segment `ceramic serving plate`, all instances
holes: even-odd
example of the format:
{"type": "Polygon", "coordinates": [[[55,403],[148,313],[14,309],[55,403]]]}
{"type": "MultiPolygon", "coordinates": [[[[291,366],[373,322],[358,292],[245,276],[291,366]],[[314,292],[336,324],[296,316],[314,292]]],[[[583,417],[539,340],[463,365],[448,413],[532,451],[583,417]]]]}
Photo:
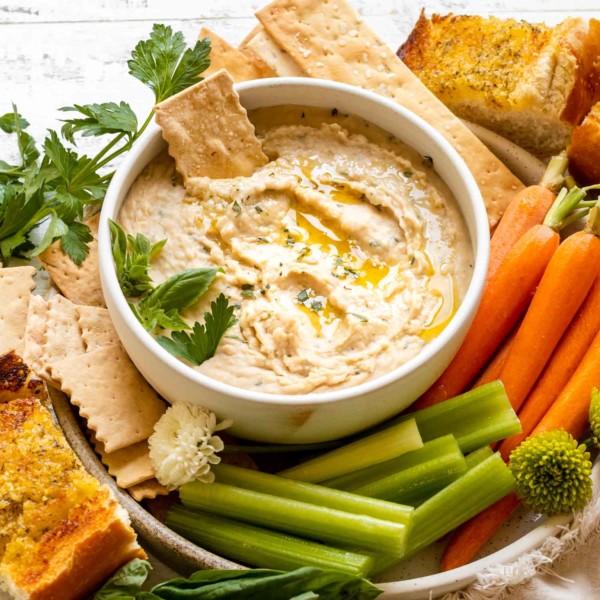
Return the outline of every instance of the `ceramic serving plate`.
{"type": "MultiPolygon", "coordinates": [[[[550,536],[555,535],[570,519],[567,515],[547,519],[522,509],[513,516],[482,551],[479,560],[463,567],[446,573],[437,573],[443,543],[433,545],[380,577],[378,585],[384,590],[383,598],[401,598],[405,600],[431,599],[466,586],[486,567],[494,564],[511,562],[526,552],[538,547],[550,536]]],[[[239,565],[194,545],[169,529],[126,493],[120,490],[97,457],[85,435],[80,422],[66,396],[52,389],[51,396],[56,416],[69,442],[87,469],[95,476],[114,490],[122,504],[127,510],[144,546],[148,551],[175,570],[184,575],[203,568],[236,569],[239,565]]],[[[533,184],[539,181],[544,170],[544,164],[517,146],[481,127],[468,124],[472,129],[493,152],[526,184],[533,184]]]]}

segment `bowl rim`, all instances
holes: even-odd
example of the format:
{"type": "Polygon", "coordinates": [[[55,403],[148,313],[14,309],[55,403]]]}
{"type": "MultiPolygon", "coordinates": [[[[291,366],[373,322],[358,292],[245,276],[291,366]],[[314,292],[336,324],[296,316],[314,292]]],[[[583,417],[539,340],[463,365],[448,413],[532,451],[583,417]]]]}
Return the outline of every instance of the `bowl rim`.
{"type": "MultiPolygon", "coordinates": [[[[233,86],[241,96],[245,90],[258,88],[265,90],[287,86],[298,86],[333,91],[381,105],[423,132],[432,144],[444,153],[468,190],[468,197],[472,205],[475,240],[470,236],[474,259],[473,271],[463,300],[447,326],[415,356],[392,371],[354,386],[331,391],[290,395],[249,390],[229,384],[200,373],[176,358],[158,344],[134,316],[118,283],[112,255],[108,219],[117,217],[125,198],[118,204],[119,196],[131,170],[135,168],[144,152],[161,134],[161,128],[153,121],[134,145],[116,171],[107,190],[99,220],[98,241],[99,267],[104,295],[110,297],[129,330],[146,349],[157,357],[165,366],[196,385],[225,396],[234,396],[241,400],[272,405],[283,403],[289,406],[301,406],[337,403],[382,389],[425,365],[458,333],[470,313],[478,305],[485,280],[489,256],[489,226],[485,204],[475,180],[461,156],[440,133],[415,113],[393,101],[368,90],[345,84],[316,78],[278,77],[242,82],[233,86]]],[[[278,106],[268,103],[264,106],[278,106]]]]}

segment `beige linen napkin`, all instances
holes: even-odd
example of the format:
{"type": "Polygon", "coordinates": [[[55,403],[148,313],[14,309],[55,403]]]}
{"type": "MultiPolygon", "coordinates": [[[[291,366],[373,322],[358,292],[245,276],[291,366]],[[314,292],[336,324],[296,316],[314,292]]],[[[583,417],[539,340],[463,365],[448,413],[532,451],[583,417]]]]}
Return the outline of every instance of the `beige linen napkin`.
{"type": "Polygon", "coordinates": [[[594,497],[586,509],[576,515],[572,523],[566,527],[555,537],[549,537],[539,549],[526,554],[513,563],[491,567],[479,574],[477,581],[463,591],[445,595],[441,600],[600,600],[600,462],[593,469],[594,497]]]}

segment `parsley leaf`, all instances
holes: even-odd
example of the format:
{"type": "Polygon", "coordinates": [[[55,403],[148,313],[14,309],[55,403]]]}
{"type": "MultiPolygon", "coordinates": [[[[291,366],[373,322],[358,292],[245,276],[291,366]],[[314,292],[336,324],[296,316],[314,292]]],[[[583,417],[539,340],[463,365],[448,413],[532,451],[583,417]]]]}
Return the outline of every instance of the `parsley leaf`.
{"type": "Polygon", "coordinates": [[[29,122],[19,114],[16,110],[16,106],[13,104],[13,112],[7,113],[0,117],[0,128],[6,133],[12,133],[16,132],[16,119],[18,119],[20,129],[22,130],[27,128],[29,126],[29,122]]]}
{"type": "Polygon", "coordinates": [[[152,280],[148,273],[150,261],[157,255],[166,243],[166,239],[153,243],[145,236],[138,233],[135,237],[127,235],[119,225],[113,221],[109,220],[112,242],[112,252],[116,267],[117,275],[121,289],[126,297],[138,297],[153,289],[152,280]]]}
{"type": "Polygon", "coordinates": [[[158,336],[157,340],[159,344],[174,356],[185,359],[197,366],[212,357],[216,352],[218,345],[226,330],[237,322],[233,315],[234,306],[229,304],[228,300],[222,293],[210,304],[210,312],[204,312],[204,325],[196,321],[190,334],[182,331],[173,332],[170,339],[164,336],[158,336]]]}
{"type": "Polygon", "coordinates": [[[181,32],[173,33],[172,27],[159,24],[154,24],[149,40],[140,41],[132,52],[132,58],[128,61],[129,73],[141,81],[154,91],[155,99],[157,103],[200,81],[200,74],[209,67],[210,40],[208,38],[198,41],[193,48],[186,49],[185,39],[181,32]]]}
{"type": "Polygon", "coordinates": [[[86,224],[75,221],[68,225],[68,231],[60,237],[62,250],[78,265],[81,265],[89,253],[89,244],[93,239],[90,228],[86,224]]]}
{"type": "Polygon", "coordinates": [[[68,141],[74,144],[74,133],[80,133],[84,136],[98,136],[108,134],[124,133],[131,139],[138,129],[137,118],[130,105],[122,101],[118,104],[113,102],[98,104],[77,105],[63,107],[58,110],[65,112],[78,112],[86,118],[74,118],[63,120],[64,124],[61,129],[62,136],[68,141]]]}

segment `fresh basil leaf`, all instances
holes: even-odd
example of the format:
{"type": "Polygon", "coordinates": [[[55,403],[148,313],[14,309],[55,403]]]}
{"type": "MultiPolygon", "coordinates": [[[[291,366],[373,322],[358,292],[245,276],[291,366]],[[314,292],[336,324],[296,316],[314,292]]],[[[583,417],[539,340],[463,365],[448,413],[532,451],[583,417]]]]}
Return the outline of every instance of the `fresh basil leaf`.
{"type": "Polygon", "coordinates": [[[139,594],[142,586],[146,580],[149,572],[152,568],[149,562],[136,558],[123,566],[113,575],[94,596],[92,600],[135,600],[140,597],[139,594]]]}
{"type": "Polygon", "coordinates": [[[149,39],[140,41],[132,51],[131,58],[128,62],[129,73],[153,90],[157,103],[201,80],[200,74],[207,69],[210,64],[208,57],[210,50],[210,39],[198,40],[193,49],[187,48],[184,37],[181,32],[174,33],[170,26],[155,23],[149,39]]]}
{"type": "Polygon", "coordinates": [[[68,255],[76,265],[81,265],[89,253],[89,244],[93,239],[90,228],[86,224],[74,221],[68,225],[68,232],[61,237],[61,247],[64,253],[68,255]]]}
{"type": "Polygon", "coordinates": [[[234,307],[228,303],[228,299],[222,293],[210,304],[210,312],[204,312],[204,324],[195,322],[191,335],[181,331],[172,333],[170,339],[164,336],[159,336],[157,340],[159,344],[173,355],[186,360],[197,366],[212,357],[216,352],[218,345],[226,330],[233,325],[236,321],[233,315],[234,307]]]}
{"type": "Polygon", "coordinates": [[[188,579],[177,579],[157,585],[151,590],[154,595],[163,600],[242,600],[246,599],[277,600],[308,600],[316,597],[322,600],[338,600],[342,598],[349,600],[370,600],[384,593],[365,579],[335,571],[330,571],[309,567],[305,567],[288,572],[263,569],[224,571],[200,571],[195,573],[188,579]]]}
{"type": "Polygon", "coordinates": [[[97,104],[80,105],[76,104],[58,109],[64,112],[76,112],[86,118],[79,117],[63,120],[64,124],[61,129],[62,136],[69,142],[74,143],[74,133],[80,133],[84,136],[95,136],[124,133],[130,138],[138,129],[137,118],[130,105],[122,101],[118,104],[113,102],[97,104]]]}
{"type": "Polygon", "coordinates": [[[167,311],[174,309],[180,311],[184,310],[197,301],[208,289],[217,275],[218,269],[214,268],[197,268],[195,269],[189,269],[172,276],[164,282],[157,286],[143,302],[156,302],[158,306],[167,311]]]}

